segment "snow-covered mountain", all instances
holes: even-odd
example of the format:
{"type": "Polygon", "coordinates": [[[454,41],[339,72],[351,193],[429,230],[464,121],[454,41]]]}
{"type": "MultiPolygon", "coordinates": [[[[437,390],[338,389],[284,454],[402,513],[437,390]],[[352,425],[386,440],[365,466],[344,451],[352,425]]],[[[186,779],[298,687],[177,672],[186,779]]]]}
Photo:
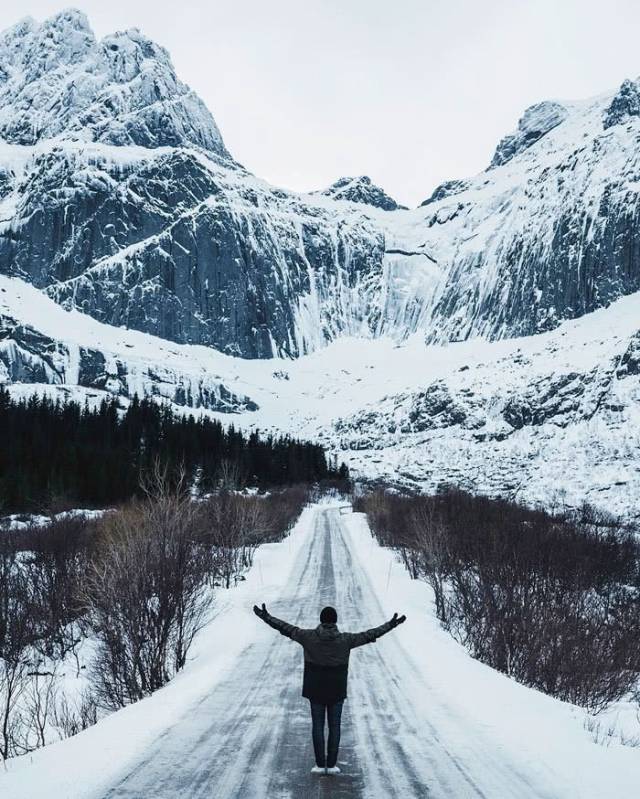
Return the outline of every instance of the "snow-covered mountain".
{"type": "Polygon", "coordinates": [[[636,252],[638,149],[638,85],[627,80],[616,94],[584,103],[541,103],[525,112],[516,132],[500,141],[490,169],[469,180],[447,182],[420,209],[389,211],[398,205],[367,178],[342,179],[323,193],[301,195],[276,189],[252,176],[230,158],[212,117],[195,94],[177,80],[167,52],[134,29],[96,41],[83,14],[68,10],[41,24],[26,19],[0,37],[0,272],[25,278],[67,307],[76,307],[107,323],[126,326],[185,343],[202,343],[245,357],[298,356],[344,334],[405,336],[420,330],[430,341],[457,340],[480,335],[491,339],[547,331],[566,318],[575,318],[640,288],[636,252]]]}
{"type": "Polygon", "coordinates": [[[108,36],[97,42],[85,15],[70,8],[40,24],[28,17],[0,35],[0,136],[8,143],[30,145],[59,136],[72,140],[97,141],[115,145],[137,144],[146,147],[195,145],[222,157],[228,158],[221,136],[211,115],[200,99],[177,79],[167,52],[134,29],[108,36]]]}
{"type": "Polygon", "coordinates": [[[401,209],[407,210],[405,206],[399,204],[380,187],[374,184],[368,176],[361,176],[357,177],[344,177],[339,179],[326,189],[321,192],[323,195],[337,199],[363,204],[389,211],[401,209]]]}
{"type": "Polygon", "coordinates": [[[626,80],[618,91],[583,102],[542,102],[526,110],[515,131],[501,139],[489,167],[474,177],[444,182],[418,209],[404,209],[366,177],[343,178],[324,191],[301,194],[274,188],[234,162],[209,111],[192,91],[178,80],[167,52],[134,29],[96,41],[84,15],[70,9],[42,23],[25,19],[0,36],[0,276],[0,378],[18,393],[47,384],[69,392],[160,395],[178,405],[239,414],[240,423],[307,434],[343,450],[357,469],[422,485],[455,482],[494,492],[540,497],[550,490],[549,473],[577,501],[583,496],[628,509],[630,486],[636,485],[638,331],[633,318],[639,292],[640,82],[626,80]],[[584,467],[572,475],[573,450],[584,455],[584,467]],[[624,309],[624,331],[620,333],[617,316],[624,309]]]}
{"type": "Polygon", "coordinates": [[[612,305],[540,335],[492,342],[474,340],[446,345],[427,345],[419,333],[399,344],[389,337],[374,339],[343,337],[308,355],[295,359],[240,359],[203,346],[181,345],[138,332],[113,328],[76,311],[67,312],[33,287],[16,278],[0,277],[0,382],[7,382],[14,397],[46,392],[94,403],[111,394],[126,399],[135,393],[169,401],[179,408],[204,409],[243,428],[286,433],[321,441],[350,465],[355,475],[433,490],[443,483],[531,502],[580,504],[584,499],[613,511],[639,516],[636,498],[640,492],[640,320],[637,313],[639,294],[623,298],[612,305]]]}

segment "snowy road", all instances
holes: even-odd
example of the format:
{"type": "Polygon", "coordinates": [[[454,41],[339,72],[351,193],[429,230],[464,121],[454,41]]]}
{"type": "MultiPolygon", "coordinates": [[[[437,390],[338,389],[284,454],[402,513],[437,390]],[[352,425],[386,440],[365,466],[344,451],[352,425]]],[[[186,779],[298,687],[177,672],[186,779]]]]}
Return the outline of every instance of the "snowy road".
{"type": "MultiPolygon", "coordinates": [[[[300,697],[302,654],[299,646],[274,632],[267,640],[261,638],[244,650],[227,678],[158,738],[149,752],[104,795],[104,799],[164,799],[210,797],[217,799],[258,799],[335,797],[463,799],[470,796],[491,799],[559,797],[567,795],[533,784],[467,720],[461,718],[454,740],[464,739],[464,746],[454,752],[435,725],[417,709],[412,696],[428,696],[439,716],[444,711],[410,655],[393,632],[375,644],[353,651],[351,662],[349,694],[343,718],[343,734],[339,763],[343,772],[339,777],[315,777],[308,772],[313,763],[308,703],[300,697]]],[[[380,624],[385,617],[340,514],[335,508],[318,508],[307,545],[300,550],[287,591],[270,609],[274,614],[302,626],[312,626],[323,604],[337,606],[341,628],[355,630],[380,624]]],[[[457,723],[446,708],[449,729],[457,723]]],[[[406,627],[420,622],[411,618],[406,627]]]]}

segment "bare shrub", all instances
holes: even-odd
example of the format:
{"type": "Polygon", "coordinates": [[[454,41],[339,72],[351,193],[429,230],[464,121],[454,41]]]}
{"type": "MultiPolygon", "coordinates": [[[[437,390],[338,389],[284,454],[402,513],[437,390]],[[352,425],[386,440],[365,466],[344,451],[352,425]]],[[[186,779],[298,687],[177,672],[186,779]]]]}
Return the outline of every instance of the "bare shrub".
{"type": "Polygon", "coordinates": [[[597,712],[630,692],[640,676],[640,548],[633,531],[627,530],[614,519],[588,506],[557,516],[504,501],[447,491],[434,497],[406,496],[378,491],[359,498],[357,507],[367,513],[372,530],[382,544],[396,549],[412,575],[428,581],[434,590],[436,612],[445,627],[478,659],[524,683],[597,712]]]}
{"type": "Polygon", "coordinates": [[[73,736],[98,722],[98,708],[95,696],[91,690],[85,689],[76,701],[72,702],[64,695],[59,696],[53,705],[52,724],[57,730],[61,740],[73,736]]]}
{"type": "Polygon", "coordinates": [[[267,522],[260,543],[282,541],[290,531],[305,507],[311,499],[311,492],[309,486],[305,484],[298,484],[269,493],[264,500],[264,505],[267,516],[267,522]]]}
{"type": "Polygon", "coordinates": [[[85,587],[85,602],[90,622],[99,640],[98,652],[93,665],[98,702],[108,708],[117,708],[138,700],[162,686],[185,664],[187,653],[195,635],[202,625],[212,601],[212,595],[206,588],[206,579],[211,569],[209,553],[196,539],[195,505],[180,485],[172,489],[164,475],[156,474],[156,480],[145,499],[133,503],[104,520],[100,549],[89,571],[85,587]]]}
{"type": "Polygon", "coordinates": [[[55,710],[58,694],[57,676],[55,670],[44,672],[36,671],[30,673],[24,697],[25,733],[29,738],[34,738],[29,748],[34,749],[47,744],[47,735],[55,710]]]}
{"type": "Polygon", "coordinates": [[[32,645],[36,636],[31,617],[31,604],[28,581],[21,566],[16,548],[8,541],[0,539],[0,754],[3,759],[27,751],[23,733],[24,728],[21,701],[26,689],[33,656],[32,645]]]}
{"type": "Polygon", "coordinates": [[[294,524],[309,497],[309,489],[305,486],[294,486],[264,495],[244,494],[226,491],[210,496],[200,504],[197,513],[197,523],[200,531],[199,540],[211,555],[211,579],[213,584],[218,584],[228,588],[239,579],[244,571],[251,566],[256,548],[263,543],[282,540],[294,524]]]}
{"type": "Polygon", "coordinates": [[[63,660],[68,653],[76,654],[76,649],[82,638],[81,624],[82,608],[80,595],[83,581],[88,569],[92,545],[98,526],[81,518],[62,517],[54,520],[48,527],[33,530],[22,546],[26,546],[24,559],[28,576],[35,620],[40,629],[36,645],[43,656],[63,660]]]}
{"type": "Polygon", "coordinates": [[[259,543],[267,525],[267,514],[263,499],[258,497],[241,495],[225,491],[207,498],[198,509],[198,523],[200,530],[200,543],[211,555],[211,567],[210,574],[214,583],[220,582],[227,589],[252,562],[255,549],[259,543]]]}
{"type": "Polygon", "coordinates": [[[240,489],[246,485],[246,481],[241,469],[239,461],[232,461],[228,459],[223,459],[220,463],[216,471],[215,480],[215,484],[220,491],[232,491],[240,489]]]}

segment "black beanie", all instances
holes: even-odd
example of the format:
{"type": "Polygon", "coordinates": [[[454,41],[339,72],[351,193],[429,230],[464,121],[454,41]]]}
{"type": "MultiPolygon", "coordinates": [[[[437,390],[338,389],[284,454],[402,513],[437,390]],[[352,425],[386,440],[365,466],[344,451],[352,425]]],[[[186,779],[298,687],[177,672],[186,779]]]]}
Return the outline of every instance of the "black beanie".
{"type": "Polygon", "coordinates": [[[320,622],[324,624],[333,624],[337,623],[337,613],[335,609],[331,606],[327,606],[321,611],[320,618],[320,622]]]}

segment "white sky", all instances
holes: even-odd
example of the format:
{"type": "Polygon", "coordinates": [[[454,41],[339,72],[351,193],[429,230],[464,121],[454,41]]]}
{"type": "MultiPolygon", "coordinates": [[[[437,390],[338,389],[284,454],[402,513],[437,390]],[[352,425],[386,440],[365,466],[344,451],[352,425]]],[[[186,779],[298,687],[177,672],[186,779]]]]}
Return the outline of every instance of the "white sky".
{"type": "MultiPolygon", "coordinates": [[[[640,75],[640,1],[631,0],[173,0],[78,0],[77,6],[87,13],[97,36],[134,26],[169,49],[179,77],[199,93],[211,110],[233,155],[254,173],[278,185],[299,190],[322,188],[340,176],[367,174],[401,202],[418,205],[442,180],[475,174],[488,164],[498,139],[514,128],[525,107],[543,99],[582,99],[617,87],[624,78],[640,75]]],[[[59,0],[1,0],[0,30],[27,14],[41,20],[67,5],[59,0]]]]}

